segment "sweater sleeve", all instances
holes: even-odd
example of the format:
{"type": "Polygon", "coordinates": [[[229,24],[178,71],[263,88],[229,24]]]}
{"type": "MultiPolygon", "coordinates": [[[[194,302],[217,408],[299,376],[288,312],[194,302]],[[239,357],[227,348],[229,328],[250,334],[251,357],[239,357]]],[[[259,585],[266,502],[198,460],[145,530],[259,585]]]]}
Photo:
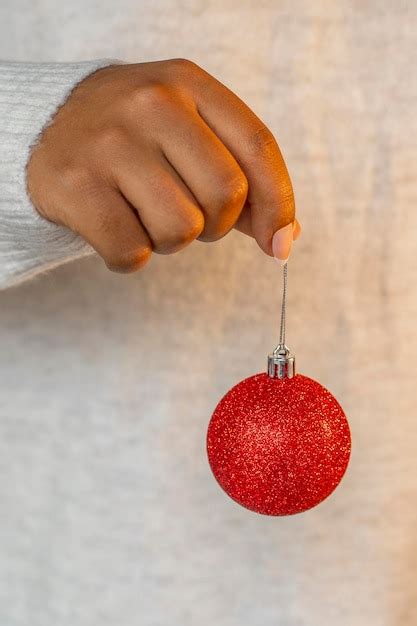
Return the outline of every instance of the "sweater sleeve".
{"type": "Polygon", "coordinates": [[[41,217],[31,202],[26,185],[26,167],[31,149],[36,143],[42,131],[52,119],[59,106],[64,103],[74,87],[89,74],[106,65],[126,63],[118,59],[99,59],[89,61],[62,63],[49,62],[43,63],[0,61],[0,289],[16,284],[54,267],[80,257],[94,254],[94,250],[82,238],[63,226],[56,225],[41,217]]]}

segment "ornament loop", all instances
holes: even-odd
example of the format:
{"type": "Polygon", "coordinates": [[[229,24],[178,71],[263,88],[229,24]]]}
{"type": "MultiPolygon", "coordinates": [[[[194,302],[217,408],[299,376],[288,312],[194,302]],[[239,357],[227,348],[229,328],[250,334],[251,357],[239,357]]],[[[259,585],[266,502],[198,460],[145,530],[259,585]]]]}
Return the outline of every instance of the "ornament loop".
{"type": "Polygon", "coordinates": [[[285,357],[290,355],[290,351],[288,347],[285,344],[281,344],[281,343],[274,349],[273,354],[275,356],[283,356],[285,357]]]}

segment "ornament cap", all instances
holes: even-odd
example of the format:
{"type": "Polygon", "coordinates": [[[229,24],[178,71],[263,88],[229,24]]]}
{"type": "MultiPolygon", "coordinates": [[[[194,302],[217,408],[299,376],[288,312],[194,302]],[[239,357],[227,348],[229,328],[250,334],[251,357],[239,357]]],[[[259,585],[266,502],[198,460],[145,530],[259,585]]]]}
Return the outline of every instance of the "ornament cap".
{"type": "Polygon", "coordinates": [[[289,348],[284,344],[279,344],[272,354],[268,355],[268,363],[267,372],[269,377],[282,379],[287,378],[293,378],[295,375],[295,356],[291,354],[289,348]]]}

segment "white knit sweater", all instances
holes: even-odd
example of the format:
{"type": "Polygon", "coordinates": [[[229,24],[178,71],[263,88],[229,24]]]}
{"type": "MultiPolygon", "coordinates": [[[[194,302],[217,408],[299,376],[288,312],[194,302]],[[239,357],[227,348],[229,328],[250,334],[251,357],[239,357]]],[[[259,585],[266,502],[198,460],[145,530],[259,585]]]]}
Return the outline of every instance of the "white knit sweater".
{"type": "Polygon", "coordinates": [[[83,239],[67,229],[47,221],[38,214],[30,200],[26,187],[26,166],[31,148],[36,142],[42,130],[50,121],[59,106],[64,102],[75,85],[94,70],[109,64],[124,62],[113,58],[73,63],[34,63],[0,62],[0,289],[29,278],[38,273],[73,259],[95,253],[83,239]]]}

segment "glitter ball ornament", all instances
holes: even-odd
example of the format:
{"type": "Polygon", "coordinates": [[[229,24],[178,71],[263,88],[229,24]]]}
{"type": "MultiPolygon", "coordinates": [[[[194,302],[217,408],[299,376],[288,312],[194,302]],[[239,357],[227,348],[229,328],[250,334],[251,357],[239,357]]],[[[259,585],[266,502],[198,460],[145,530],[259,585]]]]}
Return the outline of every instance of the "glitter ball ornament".
{"type": "Polygon", "coordinates": [[[344,412],[334,397],[320,384],[308,377],[298,374],[291,378],[272,378],[265,373],[261,373],[244,380],[235,386],[225,395],[216,408],[209,425],[207,440],[207,450],[211,468],[218,482],[228,495],[243,506],[256,512],[268,515],[288,515],[304,511],[320,503],[335,489],[345,472],[350,457],[350,431],[344,412]]]}
{"type": "Polygon", "coordinates": [[[231,498],[246,508],[261,514],[277,516],[295,514],[314,507],[330,495],[342,479],[349,461],[351,445],[349,425],[341,406],[328,390],[309,377],[295,373],[295,360],[285,344],[285,302],[287,270],[284,265],[284,293],[281,320],[280,343],[268,359],[268,371],[247,378],[232,388],[217,405],[210,422],[207,435],[207,450],[210,466],[219,484],[231,498]]]}

